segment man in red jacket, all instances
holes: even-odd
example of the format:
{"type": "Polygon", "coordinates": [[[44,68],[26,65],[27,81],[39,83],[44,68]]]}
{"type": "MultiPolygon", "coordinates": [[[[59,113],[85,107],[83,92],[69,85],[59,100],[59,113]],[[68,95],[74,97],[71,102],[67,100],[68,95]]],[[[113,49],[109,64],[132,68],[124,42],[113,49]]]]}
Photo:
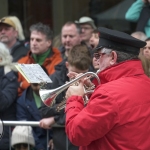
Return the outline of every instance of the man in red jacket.
{"type": "Polygon", "coordinates": [[[141,62],[138,58],[139,49],[145,46],[146,43],[137,39],[136,39],[125,33],[104,28],[99,28],[100,35],[100,39],[99,44],[97,47],[97,54],[94,56],[98,59],[100,66],[99,65],[100,72],[98,75],[101,80],[101,85],[98,85],[93,93],[90,98],[87,106],[84,106],[83,100],[82,98],[84,94],[83,87],[83,83],[81,80],[79,86],[71,86],[67,91],[66,96],[67,100],[66,113],[66,131],[69,138],[71,142],[75,145],[80,146],[80,150],[146,150],[150,150],[150,129],[149,125],[150,121],[150,96],[149,92],[150,82],[149,78],[145,75],[142,67],[141,62]]]}

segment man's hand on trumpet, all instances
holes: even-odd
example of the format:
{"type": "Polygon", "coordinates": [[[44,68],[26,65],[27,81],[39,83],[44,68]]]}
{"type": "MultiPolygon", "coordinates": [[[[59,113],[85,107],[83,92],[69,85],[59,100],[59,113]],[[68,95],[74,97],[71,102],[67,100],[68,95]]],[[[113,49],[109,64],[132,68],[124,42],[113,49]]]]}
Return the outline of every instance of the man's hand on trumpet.
{"type": "Polygon", "coordinates": [[[82,80],[80,81],[79,82],[77,87],[77,85],[73,85],[69,87],[66,93],[65,99],[66,98],[67,99],[72,96],[75,95],[77,95],[83,97],[85,93],[84,90],[84,85],[82,80]]]}
{"type": "MultiPolygon", "coordinates": [[[[82,96],[84,96],[86,92],[85,90],[90,90],[94,89],[94,85],[91,81],[90,78],[92,77],[85,77],[87,78],[80,79],[78,82],[78,84],[73,85],[69,87],[66,93],[66,97],[65,97],[66,99],[72,96],[72,95],[76,95],[84,97],[82,96]]],[[[82,73],[78,74],[74,72],[71,72],[67,74],[68,77],[74,79],[72,78],[76,78],[84,74],[82,73]]]]}
{"type": "MultiPolygon", "coordinates": [[[[91,82],[90,78],[92,77],[88,76],[90,77],[87,77],[83,79],[82,80],[86,89],[90,89],[90,90],[95,88],[93,86],[95,85],[91,82]]],[[[84,74],[82,73],[70,72],[66,75],[70,78],[68,79],[74,79],[84,74]]]]}

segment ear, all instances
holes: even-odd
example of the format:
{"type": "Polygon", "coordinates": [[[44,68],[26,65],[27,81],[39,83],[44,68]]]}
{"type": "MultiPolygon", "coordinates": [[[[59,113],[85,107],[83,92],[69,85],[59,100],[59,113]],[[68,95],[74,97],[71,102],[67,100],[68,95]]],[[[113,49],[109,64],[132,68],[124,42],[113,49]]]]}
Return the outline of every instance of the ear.
{"type": "Polygon", "coordinates": [[[67,60],[65,64],[67,69],[68,69],[69,63],[68,64],[67,60]]]}
{"type": "Polygon", "coordinates": [[[15,36],[17,40],[19,38],[19,34],[17,30],[13,29],[15,30],[15,36]]]}
{"type": "Polygon", "coordinates": [[[117,63],[117,54],[114,50],[113,52],[112,50],[111,55],[110,65],[113,65],[117,63]]]}
{"type": "Polygon", "coordinates": [[[52,43],[52,41],[51,40],[47,40],[47,44],[49,48],[50,47],[52,43]]]}

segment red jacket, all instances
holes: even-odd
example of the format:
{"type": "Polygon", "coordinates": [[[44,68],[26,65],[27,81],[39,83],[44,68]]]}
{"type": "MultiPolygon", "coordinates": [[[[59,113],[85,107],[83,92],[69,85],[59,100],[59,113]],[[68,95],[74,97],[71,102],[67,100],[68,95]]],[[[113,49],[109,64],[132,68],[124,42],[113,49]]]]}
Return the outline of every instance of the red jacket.
{"type": "Polygon", "coordinates": [[[141,62],[137,60],[132,60],[121,63],[111,67],[103,71],[99,74],[102,84],[97,87],[91,97],[86,107],[84,107],[82,99],[80,96],[74,96],[70,97],[67,101],[66,114],[66,131],[69,138],[74,145],[80,146],[80,150],[150,150],[150,89],[150,81],[148,77],[144,74],[142,67],[141,62]]]}
{"type": "MultiPolygon", "coordinates": [[[[49,75],[53,74],[55,71],[55,66],[61,62],[62,60],[61,54],[59,50],[55,48],[52,48],[52,50],[49,57],[46,58],[42,66],[44,66],[46,69],[49,75]]],[[[23,76],[19,73],[18,74],[18,82],[20,82],[21,83],[19,88],[18,91],[18,95],[22,95],[20,94],[30,85],[23,76]]],[[[19,60],[18,63],[23,64],[23,63],[25,64],[29,64],[36,63],[32,56],[32,55],[31,51],[30,51],[27,56],[24,57],[19,60]]]]}

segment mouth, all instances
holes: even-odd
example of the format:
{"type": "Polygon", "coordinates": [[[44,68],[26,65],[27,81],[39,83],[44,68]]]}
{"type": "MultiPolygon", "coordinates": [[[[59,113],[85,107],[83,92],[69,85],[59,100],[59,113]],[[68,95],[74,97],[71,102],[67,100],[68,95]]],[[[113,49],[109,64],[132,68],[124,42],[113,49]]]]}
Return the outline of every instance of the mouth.
{"type": "Polygon", "coordinates": [[[37,50],[37,48],[35,47],[31,47],[32,50],[37,50]]]}
{"type": "Polygon", "coordinates": [[[96,45],[92,44],[90,45],[93,50],[95,47],[95,46],[96,45]]]}

